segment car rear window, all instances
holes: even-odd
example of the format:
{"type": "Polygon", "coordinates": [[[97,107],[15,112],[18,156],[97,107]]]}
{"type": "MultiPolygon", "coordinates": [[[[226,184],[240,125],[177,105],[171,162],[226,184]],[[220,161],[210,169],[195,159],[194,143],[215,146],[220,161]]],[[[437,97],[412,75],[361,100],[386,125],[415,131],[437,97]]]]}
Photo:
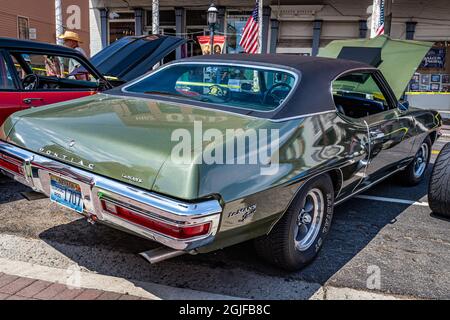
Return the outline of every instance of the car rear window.
{"type": "Polygon", "coordinates": [[[233,108],[247,109],[253,111],[272,111],[278,107],[287,100],[296,83],[296,75],[288,71],[275,69],[268,69],[256,67],[234,65],[186,64],[175,64],[164,68],[124,88],[124,92],[138,93],[188,99],[233,108]]]}

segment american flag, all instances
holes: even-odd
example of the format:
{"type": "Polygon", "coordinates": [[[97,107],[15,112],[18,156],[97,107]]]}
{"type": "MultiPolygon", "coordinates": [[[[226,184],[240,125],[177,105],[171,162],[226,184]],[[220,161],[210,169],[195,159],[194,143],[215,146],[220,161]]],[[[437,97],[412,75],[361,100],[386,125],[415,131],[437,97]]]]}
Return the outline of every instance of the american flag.
{"type": "Polygon", "coordinates": [[[379,14],[378,21],[375,22],[377,23],[376,28],[375,35],[378,36],[384,34],[384,22],[385,18],[384,5],[384,0],[380,0],[379,6],[379,14]]]}
{"type": "Polygon", "coordinates": [[[243,30],[243,33],[239,45],[243,48],[246,53],[254,54],[258,52],[259,46],[259,25],[258,21],[259,17],[259,11],[258,13],[259,4],[257,0],[256,5],[243,30]]]}

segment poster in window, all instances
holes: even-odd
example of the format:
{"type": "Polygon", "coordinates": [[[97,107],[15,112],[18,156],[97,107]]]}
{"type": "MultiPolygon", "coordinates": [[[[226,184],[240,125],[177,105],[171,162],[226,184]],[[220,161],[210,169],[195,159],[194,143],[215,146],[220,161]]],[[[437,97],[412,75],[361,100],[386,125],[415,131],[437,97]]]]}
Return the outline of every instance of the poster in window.
{"type": "Polygon", "coordinates": [[[431,82],[441,82],[441,75],[439,74],[432,74],[431,77],[431,82]]]}
{"type": "Polygon", "coordinates": [[[428,85],[420,85],[420,89],[419,87],[420,91],[421,91],[425,92],[430,90],[430,86],[428,85]]]}
{"type": "Polygon", "coordinates": [[[446,83],[444,84],[450,83],[450,76],[449,74],[446,74],[442,75],[442,83],[446,83]]]}
{"type": "Polygon", "coordinates": [[[430,88],[431,91],[435,91],[435,92],[440,90],[440,83],[431,83],[430,88]]]}
{"type": "Polygon", "coordinates": [[[444,68],[446,55],[446,51],[445,48],[431,48],[422,61],[420,65],[421,68],[444,68]]]}
{"type": "Polygon", "coordinates": [[[420,78],[420,74],[416,73],[417,74],[414,74],[411,80],[411,83],[419,83],[420,78]]]}
{"type": "Polygon", "coordinates": [[[410,88],[411,91],[419,91],[419,84],[417,83],[411,83],[410,88]]]}
{"type": "Polygon", "coordinates": [[[429,85],[430,81],[430,75],[428,74],[422,74],[420,78],[420,84],[423,85],[429,85]]]}

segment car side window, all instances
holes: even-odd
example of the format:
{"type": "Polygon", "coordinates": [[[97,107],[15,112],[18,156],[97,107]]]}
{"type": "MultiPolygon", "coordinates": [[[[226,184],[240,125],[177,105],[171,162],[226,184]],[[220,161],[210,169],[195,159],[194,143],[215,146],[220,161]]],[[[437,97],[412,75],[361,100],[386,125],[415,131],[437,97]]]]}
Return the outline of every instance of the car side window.
{"type": "Polygon", "coordinates": [[[27,76],[34,75],[38,77],[38,86],[33,88],[33,90],[42,90],[53,91],[74,89],[79,90],[84,88],[89,90],[97,88],[99,84],[99,80],[96,76],[86,69],[80,61],[71,57],[59,56],[47,54],[40,54],[12,52],[11,56],[19,78],[23,82],[27,76]]]}
{"type": "Polygon", "coordinates": [[[386,111],[390,110],[391,108],[388,98],[383,92],[372,73],[366,72],[357,72],[344,75],[332,82],[332,93],[336,108],[339,113],[345,116],[356,119],[363,118],[386,111]]]}
{"type": "Polygon", "coordinates": [[[4,90],[15,89],[13,79],[6,63],[6,62],[3,57],[0,56],[0,90],[4,90]]]}

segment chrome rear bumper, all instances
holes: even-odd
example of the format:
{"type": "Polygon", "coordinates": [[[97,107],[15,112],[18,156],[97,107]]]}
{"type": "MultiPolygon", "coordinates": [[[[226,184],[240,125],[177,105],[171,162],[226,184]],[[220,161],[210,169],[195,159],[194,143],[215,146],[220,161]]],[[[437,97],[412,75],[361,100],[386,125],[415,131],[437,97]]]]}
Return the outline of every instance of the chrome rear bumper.
{"type": "Polygon", "coordinates": [[[34,190],[50,196],[50,174],[57,176],[76,183],[80,185],[83,197],[84,209],[84,214],[89,217],[94,217],[98,221],[119,229],[130,232],[177,250],[189,251],[208,244],[212,242],[218,230],[222,208],[218,200],[208,200],[195,203],[182,202],[109,179],[62,163],[25,150],[5,142],[0,141],[0,157],[12,158],[19,161],[23,175],[0,166],[0,171],[13,178],[17,181],[30,187],[34,190]],[[204,235],[186,239],[179,239],[136,224],[113,215],[103,209],[101,202],[102,197],[119,202],[121,205],[139,209],[141,213],[145,212],[146,217],[174,226],[181,227],[193,226],[210,222],[209,232],[204,235]]]}

